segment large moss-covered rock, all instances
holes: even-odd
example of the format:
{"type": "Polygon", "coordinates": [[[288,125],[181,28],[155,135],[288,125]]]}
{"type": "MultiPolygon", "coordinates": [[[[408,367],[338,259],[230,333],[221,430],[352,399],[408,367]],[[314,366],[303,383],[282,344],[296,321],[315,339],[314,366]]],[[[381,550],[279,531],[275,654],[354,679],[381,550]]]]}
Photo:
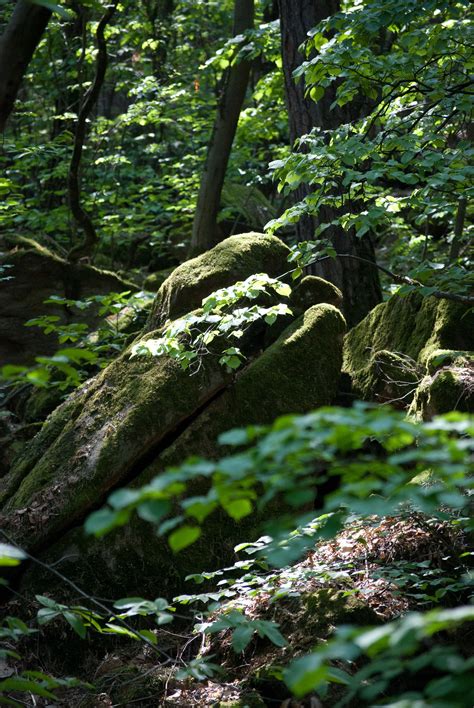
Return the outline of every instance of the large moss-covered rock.
{"type": "Polygon", "coordinates": [[[24,327],[25,321],[47,314],[59,317],[58,324],[66,324],[72,322],[86,323],[93,327],[99,322],[98,308],[89,308],[73,313],[60,305],[45,305],[44,301],[53,295],[74,299],[79,299],[91,295],[97,295],[138,289],[113,273],[82,264],[73,265],[31,240],[23,239],[14,250],[0,253],[0,265],[10,265],[5,275],[12,279],[0,281],[0,366],[6,364],[31,364],[37,355],[50,355],[58,349],[57,338],[53,335],[45,335],[38,327],[24,327]]]}
{"type": "Polygon", "coordinates": [[[474,316],[465,305],[448,300],[422,296],[417,293],[413,293],[406,297],[394,296],[385,303],[379,305],[360,323],[348,333],[345,340],[343,369],[352,379],[354,393],[365,400],[388,400],[392,392],[380,390],[382,377],[392,380],[394,397],[399,399],[405,389],[407,405],[413,396],[416,382],[422,379],[427,366],[434,353],[441,349],[469,350],[474,348],[474,316]],[[383,372],[380,371],[379,361],[383,361],[383,372]]]}
{"type": "Polygon", "coordinates": [[[289,304],[292,310],[296,313],[302,313],[310,307],[320,303],[326,303],[331,304],[342,310],[343,300],[341,291],[333,284],[317,276],[308,275],[301,279],[293,289],[290,297],[289,304]]]}
{"type": "Polygon", "coordinates": [[[124,483],[142,459],[174,435],[183,422],[223,387],[227,377],[223,368],[211,359],[205,363],[199,377],[188,376],[174,360],[148,358],[131,361],[127,351],[98,376],[88,382],[55,411],[10,471],[0,496],[7,525],[21,544],[31,548],[39,546],[79,518],[118,483],[124,483]],[[21,509],[28,509],[28,513],[18,514],[21,509]]]}
{"type": "Polygon", "coordinates": [[[227,238],[212,249],[184,263],[175,269],[159,289],[150,318],[149,329],[155,329],[169,319],[174,319],[199,307],[203,298],[215,290],[232,285],[236,281],[243,280],[255,273],[264,272],[271,276],[279,276],[287,270],[287,257],[290,251],[277,237],[254,233],[248,233],[227,238]]]}
{"type": "MultiPolygon", "coordinates": [[[[163,592],[176,592],[184,576],[196,569],[196,555],[202,559],[202,566],[217,564],[230,555],[236,540],[234,522],[216,517],[210,524],[204,538],[188,553],[180,554],[178,565],[163,542],[156,538],[152,527],[139,520],[103,541],[84,539],[80,522],[92,510],[104,503],[110,491],[118,486],[143,484],[166,468],[193,454],[215,457],[220,454],[216,441],[221,432],[235,426],[267,423],[283,413],[301,413],[321,405],[330,404],[336,394],[340,372],[345,321],[335,305],[323,303],[308,308],[290,324],[272,345],[262,337],[258,346],[242,344],[247,363],[237,374],[226,371],[218,362],[219,357],[205,356],[197,374],[191,376],[170,358],[131,357],[127,350],[98,375],[84,384],[56,409],[4,478],[0,496],[2,525],[21,546],[41,554],[44,559],[55,562],[62,556],[73,558],[72,567],[63,566],[66,573],[100,592],[110,592],[110,587],[120,586],[120,593],[141,593],[144,581],[137,579],[137,567],[145,570],[149,591],[159,582],[163,592]]],[[[173,307],[181,308],[191,291],[191,307],[217,287],[264,269],[266,258],[275,271],[283,268],[286,247],[276,239],[249,236],[233,238],[209,252],[202,261],[204,283],[180,289],[173,273],[166,289],[173,307]],[[223,273],[221,255],[226,250],[225,262],[234,262],[228,253],[234,248],[235,271],[223,273]],[[214,261],[219,264],[215,274],[218,281],[209,275],[214,261]]],[[[317,292],[303,304],[334,297],[333,287],[318,281],[317,292]]],[[[159,329],[142,335],[146,338],[159,335],[159,329]]]]}
{"type": "MultiPolygon", "coordinates": [[[[285,331],[273,345],[236,376],[233,382],[196,414],[165,447],[153,450],[140,467],[136,466],[134,479],[129,479],[133,486],[146,484],[166,468],[178,464],[191,455],[204,455],[212,459],[223,453],[216,442],[219,434],[235,426],[267,423],[283,413],[304,413],[316,407],[329,404],[336,393],[342,358],[342,346],[345,323],[339,311],[331,305],[321,304],[310,309],[285,331]]],[[[74,529],[48,550],[45,559],[51,564],[64,557],[63,573],[99,593],[110,592],[110,586],[119,585],[122,593],[157,593],[169,596],[180,591],[188,574],[231,562],[234,546],[242,535],[253,536],[257,531],[258,519],[247,519],[245,528],[236,529],[234,521],[221,515],[214,515],[206,523],[204,536],[188,550],[180,553],[178,558],[171,555],[165,541],[156,537],[153,527],[136,518],[123,529],[119,529],[105,539],[86,539],[81,529],[74,529]],[[141,569],[137,586],[137,568],[141,569]]],[[[204,481],[193,486],[193,494],[203,494],[208,484],[204,481]]],[[[44,578],[35,571],[29,581],[39,587],[44,578]]]]}

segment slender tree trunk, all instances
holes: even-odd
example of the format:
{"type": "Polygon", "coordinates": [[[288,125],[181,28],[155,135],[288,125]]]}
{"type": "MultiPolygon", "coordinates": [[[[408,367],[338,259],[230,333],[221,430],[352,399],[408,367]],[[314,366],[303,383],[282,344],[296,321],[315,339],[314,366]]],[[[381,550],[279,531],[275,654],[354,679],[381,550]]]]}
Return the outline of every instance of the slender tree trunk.
{"type": "MultiPolygon", "coordinates": [[[[207,158],[202,177],[193,226],[191,245],[191,254],[200,253],[212,247],[218,241],[217,220],[222,190],[229,158],[249,80],[251,63],[247,61],[241,61],[227,70],[212,135],[208,149],[207,158]]],[[[253,27],[254,19],[254,0],[235,0],[234,21],[234,35],[240,34],[244,31],[253,27]]]]}
{"type": "MultiPolygon", "coordinates": [[[[335,87],[329,88],[317,103],[305,95],[304,81],[294,82],[293,73],[305,58],[298,49],[308,39],[308,32],[322,20],[341,10],[339,0],[279,0],[282,44],[282,55],[291,142],[310,132],[314,126],[328,131],[363,115],[364,106],[354,101],[342,108],[331,106],[335,98],[335,87]]],[[[329,280],[343,291],[345,315],[350,325],[357,323],[382,299],[377,269],[363,262],[347,258],[325,261],[312,267],[310,271],[329,280]]],[[[329,234],[338,253],[355,255],[370,261],[375,261],[374,249],[369,234],[360,239],[352,232],[346,232],[338,228],[332,228],[329,234]]],[[[304,216],[296,225],[297,241],[314,240],[317,224],[330,222],[337,215],[326,207],[322,207],[317,216],[304,216]]],[[[295,202],[299,202],[311,193],[311,186],[301,185],[294,193],[295,202]]]]}
{"type": "Polygon", "coordinates": [[[4,132],[7,120],[13,108],[16,97],[27,68],[47,26],[52,13],[46,7],[24,0],[18,0],[11,17],[0,39],[0,132],[4,132]]]}
{"type": "Polygon", "coordinates": [[[464,224],[466,216],[467,206],[467,198],[463,196],[459,199],[457,212],[455,217],[454,236],[451,245],[449,257],[450,263],[459,257],[461,251],[463,230],[464,230],[464,224]]]}
{"type": "Polygon", "coordinates": [[[83,242],[73,247],[69,253],[69,261],[74,262],[81,258],[91,256],[98,241],[98,237],[92,219],[82,205],[81,198],[81,189],[80,168],[87,127],[87,120],[97,101],[104,82],[108,63],[107,47],[104,32],[114,13],[119,1],[115,0],[113,4],[109,5],[98,24],[96,32],[96,40],[98,51],[97,55],[95,76],[92,84],[85,96],[78,115],[74,138],[74,143],[68,177],[68,186],[69,202],[72,214],[77,224],[84,232],[84,238],[83,242]]]}

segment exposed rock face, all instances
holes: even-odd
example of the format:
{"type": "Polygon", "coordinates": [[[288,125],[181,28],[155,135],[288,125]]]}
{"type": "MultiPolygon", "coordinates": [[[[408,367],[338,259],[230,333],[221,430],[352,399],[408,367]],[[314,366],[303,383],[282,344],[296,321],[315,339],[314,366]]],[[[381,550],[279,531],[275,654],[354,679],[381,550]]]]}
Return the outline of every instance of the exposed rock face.
{"type": "Polygon", "coordinates": [[[353,392],[360,398],[379,402],[391,402],[405,409],[413,400],[417,387],[422,380],[439,350],[474,350],[474,315],[464,305],[431,297],[423,297],[413,292],[408,297],[393,296],[388,302],[379,305],[357,326],[348,333],[345,341],[343,370],[351,376],[353,392]]]}
{"type": "MultiPolygon", "coordinates": [[[[149,591],[156,594],[176,593],[184,576],[201,564],[203,568],[223,561],[236,541],[234,523],[217,518],[206,527],[204,536],[191,550],[173,557],[151,527],[138,519],[101,542],[84,538],[80,525],[85,516],[104,501],[111,490],[119,485],[142,485],[167,467],[183,461],[188,455],[218,456],[217,435],[233,426],[267,423],[283,413],[302,413],[321,405],[330,404],[336,394],[342,362],[342,347],[345,323],[340,311],[331,304],[320,303],[322,287],[318,287],[318,301],[295,319],[269,347],[251,355],[246,366],[236,374],[227,373],[212,356],[205,358],[198,374],[191,377],[171,358],[130,358],[128,350],[73,394],[51,415],[4,480],[0,498],[4,527],[20,544],[50,560],[73,555],[75,560],[62,566],[63,571],[98,591],[118,587],[120,595],[149,591]],[[137,568],[145,572],[137,578],[137,568]]],[[[266,262],[274,274],[283,272],[287,248],[277,239],[264,237],[262,245],[254,235],[233,237],[198,259],[201,269],[185,264],[173,272],[158,294],[153,318],[182,314],[185,307],[193,308],[215,289],[266,269],[266,262]],[[197,272],[204,272],[205,287],[195,277],[197,272]],[[224,264],[237,264],[234,270],[224,271],[224,264]],[[189,278],[183,278],[187,265],[189,278]]]]}
{"type": "Polygon", "coordinates": [[[86,265],[72,265],[45,248],[30,240],[24,240],[20,246],[13,250],[5,253],[0,253],[0,264],[13,266],[6,271],[9,280],[0,281],[0,366],[7,364],[31,364],[37,355],[52,355],[58,347],[56,338],[52,335],[45,335],[36,327],[24,327],[25,321],[45,314],[59,316],[60,323],[77,322],[85,322],[93,327],[100,321],[96,310],[92,307],[73,315],[62,306],[44,305],[44,301],[52,295],[57,295],[71,299],[78,299],[91,295],[98,295],[137,289],[132,285],[124,281],[112,273],[86,265]]]}

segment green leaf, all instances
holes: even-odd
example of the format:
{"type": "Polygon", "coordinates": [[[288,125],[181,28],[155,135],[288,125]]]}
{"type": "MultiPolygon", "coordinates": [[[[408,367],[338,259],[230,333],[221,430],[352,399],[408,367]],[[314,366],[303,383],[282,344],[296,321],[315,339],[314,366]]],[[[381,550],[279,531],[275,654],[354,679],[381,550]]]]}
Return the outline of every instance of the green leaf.
{"type": "Polygon", "coordinates": [[[325,681],[327,677],[327,672],[325,668],[322,664],[322,657],[318,654],[308,654],[291,663],[284,673],[284,678],[287,685],[292,692],[297,698],[301,698],[321,686],[325,681]]]}
{"type": "Polygon", "coordinates": [[[170,546],[174,552],[178,552],[192,544],[201,536],[201,530],[199,527],[186,525],[181,527],[169,535],[168,541],[170,546]]]}
{"type": "Polygon", "coordinates": [[[253,507],[251,502],[247,499],[239,499],[224,503],[223,502],[223,506],[228,515],[235,520],[238,521],[252,513],[253,507]]]}
{"type": "Polygon", "coordinates": [[[171,503],[165,500],[154,499],[148,500],[139,504],[137,508],[137,513],[140,518],[151,523],[157,524],[161,522],[164,516],[168,514],[171,508],[171,503]]]}
{"type": "Polygon", "coordinates": [[[274,287],[276,293],[284,297],[289,297],[291,294],[292,290],[290,286],[288,284],[277,282],[274,287]]]}
{"type": "Polygon", "coordinates": [[[87,519],[84,526],[85,532],[90,535],[94,535],[98,537],[105,535],[114,528],[124,525],[129,520],[129,512],[126,510],[113,511],[107,508],[103,508],[91,514],[87,519]]]}
{"type": "Polygon", "coordinates": [[[24,551],[17,547],[9,544],[0,543],[0,566],[15,566],[19,565],[21,561],[25,559],[27,556],[24,551]]]}
{"type": "Polygon", "coordinates": [[[87,630],[82,619],[76,614],[69,611],[64,612],[64,617],[69,624],[78,635],[81,639],[85,639],[87,634],[87,630]]]}
{"type": "Polygon", "coordinates": [[[6,692],[29,692],[42,697],[52,700],[56,700],[55,696],[38,682],[18,676],[14,678],[7,678],[6,680],[0,681],[0,696],[6,692]]]}
{"type": "Polygon", "coordinates": [[[279,647],[284,647],[288,645],[287,641],[281,633],[275,623],[266,621],[259,621],[258,626],[259,634],[266,636],[273,644],[279,647]]]}
{"type": "Polygon", "coordinates": [[[108,502],[113,508],[117,510],[122,509],[134,504],[141,496],[140,491],[138,490],[127,489],[123,488],[115,491],[108,497],[108,502]]]}
{"type": "Polygon", "coordinates": [[[220,445],[239,446],[246,444],[248,441],[248,435],[246,429],[234,429],[224,433],[220,435],[218,440],[220,445]]]}
{"type": "Polygon", "coordinates": [[[232,646],[233,650],[237,653],[242,653],[248,645],[251,640],[253,636],[255,631],[252,625],[250,624],[243,624],[235,629],[232,634],[232,646]]]}
{"type": "Polygon", "coordinates": [[[325,91],[324,87],[323,87],[319,85],[310,89],[310,96],[312,100],[316,102],[320,100],[324,95],[325,91]]]}

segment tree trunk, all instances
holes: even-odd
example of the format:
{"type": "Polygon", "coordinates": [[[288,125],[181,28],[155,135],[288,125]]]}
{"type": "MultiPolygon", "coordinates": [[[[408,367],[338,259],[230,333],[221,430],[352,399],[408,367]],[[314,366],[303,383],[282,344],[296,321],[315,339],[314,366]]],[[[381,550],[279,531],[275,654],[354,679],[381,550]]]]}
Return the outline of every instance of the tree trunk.
{"type": "MultiPolygon", "coordinates": [[[[335,99],[335,86],[327,88],[324,95],[317,103],[305,95],[305,85],[303,80],[295,82],[293,73],[305,58],[298,50],[308,37],[308,32],[322,20],[341,10],[339,0],[279,0],[282,44],[282,55],[291,142],[310,132],[313,127],[329,130],[356,119],[363,113],[364,107],[355,102],[342,107],[329,108],[335,99]]],[[[342,290],[344,297],[344,311],[349,324],[354,325],[364,317],[382,299],[377,269],[365,263],[347,258],[325,261],[312,267],[311,272],[331,281],[342,290]]],[[[355,255],[375,262],[374,250],[369,234],[360,239],[352,232],[346,232],[338,228],[332,228],[329,234],[338,253],[355,255]]],[[[297,241],[314,240],[316,225],[330,221],[336,215],[324,206],[316,217],[309,215],[302,217],[296,226],[297,241]]],[[[294,193],[295,202],[301,201],[312,191],[309,185],[301,185],[294,193]]]]}
{"type": "MultiPolygon", "coordinates": [[[[228,69],[224,78],[224,84],[202,177],[193,226],[191,245],[191,254],[195,255],[212,247],[219,240],[217,230],[217,220],[222,190],[229,158],[248,84],[251,65],[250,61],[241,61],[228,69]]],[[[254,0],[235,0],[234,19],[234,35],[240,34],[244,31],[253,27],[254,19],[254,0]]]]}
{"type": "Polygon", "coordinates": [[[0,38],[0,132],[4,131],[7,120],[13,108],[16,97],[27,68],[42,37],[52,13],[43,6],[31,3],[27,0],[19,0],[16,5],[3,34],[0,38]]]}
{"type": "Polygon", "coordinates": [[[113,0],[113,4],[109,4],[97,26],[96,33],[97,53],[95,77],[85,96],[79,111],[75,130],[73,150],[68,175],[68,191],[70,208],[76,223],[84,232],[84,238],[83,242],[73,247],[67,256],[71,262],[75,262],[82,258],[91,256],[99,240],[91,217],[82,204],[80,171],[82,155],[86,136],[88,118],[96,104],[103,86],[108,64],[107,44],[104,33],[107,26],[114,14],[118,4],[118,0],[113,0]]]}

